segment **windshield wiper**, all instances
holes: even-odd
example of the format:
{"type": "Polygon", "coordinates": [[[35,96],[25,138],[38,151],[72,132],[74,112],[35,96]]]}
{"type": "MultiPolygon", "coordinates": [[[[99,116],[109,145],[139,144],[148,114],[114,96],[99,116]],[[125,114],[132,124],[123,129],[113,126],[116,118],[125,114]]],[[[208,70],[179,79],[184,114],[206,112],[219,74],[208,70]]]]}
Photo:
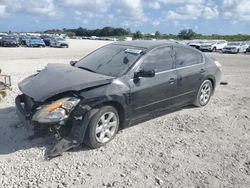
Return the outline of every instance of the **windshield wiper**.
{"type": "Polygon", "coordinates": [[[78,68],[89,71],[90,72],[96,73],[96,72],[88,68],[84,67],[80,67],[82,66],[78,67],[78,68]]]}

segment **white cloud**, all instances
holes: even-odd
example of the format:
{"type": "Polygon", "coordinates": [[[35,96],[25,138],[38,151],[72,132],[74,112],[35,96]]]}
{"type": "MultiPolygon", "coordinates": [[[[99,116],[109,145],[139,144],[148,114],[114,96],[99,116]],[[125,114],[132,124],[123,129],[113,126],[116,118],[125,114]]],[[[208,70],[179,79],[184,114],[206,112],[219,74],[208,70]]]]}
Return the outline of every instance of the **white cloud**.
{"type": "Polygon", "coordinates": [[[199,18],[210,19],[217,18],[219,14],[219,12],[216,6],[214,7],[208,7],[202,4],[197,5],[193,4],[187,4],[187,5],[180,7],[175,10],[170,10],[166,12],[166,18],[172,20],[195,20],[199,18]]]}
{"type": "Polygon", "coordinates": [[[224,0],[222,6],[223,15],[226,19],[230,19],[233,21],[237,20],[250,21],[250,1],[248,0],[224,0]]]}
{"type": "Polygon", "coordinates": [[[1,5],[0,3],[0,17],[4,17],[6,14],[6,6],[5,5],[1,5]]]}
{"type": "Polygon", "coordinates": [[[106,0],[59,0],[59,4],[62,6],[71,8],[75,10],[86,12],[98,13],[102,13],[107,12],[109,5],[110,7],[110,2],[106,0]]]}
{"type": "Polygon", "coordinates": [[[73,10],[76,20],[79,20],[84,23],[88,23],[91,21],[95,21],[98,19],[102,22],[107,24],[111,22],[111,20],[115,20],[121,24],[126,25],[137,25],[141,22],[147,21],[147,17],[145,13],[144,14],[143,4],[142,0],[121,0],[117,1],[113,0],[83,0],[85,1],[79,0],[60,0],[59,3],[60,6],[73,10]]]}
{"type": "Polygon", "coordinates": [[[166,4],[200,4],[204,2],[204,0],[157,0],[160,2],[166,4]]]}
{"type": "Polygon", "coordinates": [[[147,5],[149,8],[156,9],[160,9],[161,7],[161,6],[160,2],[155,1],[153,2],[148,2],[147,5]]]}
{"type": "Polygon", "coordinates": [[[143,4],[141,0],[119,0],[121,1],[116,1],[113,5],[115,10],[116,10],[117,15],[121,17],[126,17],[128,20],[133,21],[145,22],[148,19],[144,12],[142,4],[143,4]]]}
{"type": "Polygon", "coordinates": [[[160,26],[161,22],[162,21],[157,20],[155,22],[154,20],[152,24],[155,28],[156,27],[160,26]]]}
{"type": "Polygon", "coordinates": [[[219,12],[217,7],[204,7],[202,11],[202,16],[206,19],[210,19],[217,18],[219,16],[219,12]]]}
{"type": "Polygon", "coordinates": [[[1,8],[0,7],[0,12],[2,12],[4,10],[4,14],[13,14],[19,12],[19,13],[23,13],[35,15],[43,15],[51,17],[55,17],[59,15],[54,3],[54,0],[35,0],[37,1],[29,0],[2,0],[0,4],[3,4],[0,6],[5,8],[1,8]]]}

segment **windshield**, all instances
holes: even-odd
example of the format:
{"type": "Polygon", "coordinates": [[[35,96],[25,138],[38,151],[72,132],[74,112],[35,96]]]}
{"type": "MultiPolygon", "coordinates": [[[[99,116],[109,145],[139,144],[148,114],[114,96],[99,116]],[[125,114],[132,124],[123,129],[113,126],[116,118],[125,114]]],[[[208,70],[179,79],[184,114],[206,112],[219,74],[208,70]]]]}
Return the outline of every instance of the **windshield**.
{"type": "Polygon", "coordinates": [[[228,45],[237,46],[238,46],[242,43],[233,42],[232,43],[228,43],[228,45]]]}
{"type": "Polygon", "coordinates": [[[118,76],[125,72],[135,61],[140,55],[142,51],[143,50],[124,46],[112,45],[108,45],[106,46],[101,48],[95,51],[77,62],[75,66],[80,68],[84,68],[87,70],[105,75],[117,77],[118,76]]]}

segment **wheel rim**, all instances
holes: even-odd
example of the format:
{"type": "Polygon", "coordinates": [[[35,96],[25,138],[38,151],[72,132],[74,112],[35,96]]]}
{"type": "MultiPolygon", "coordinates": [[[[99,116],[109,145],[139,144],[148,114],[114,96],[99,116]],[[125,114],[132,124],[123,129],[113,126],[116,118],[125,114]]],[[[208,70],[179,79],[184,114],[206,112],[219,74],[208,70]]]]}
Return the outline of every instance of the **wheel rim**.
{"type": "Polygon", "coordinates": [[[103,114],[100,118],[96,126],[95,132],[96,140],[101,143],[105,143],[112,139],[113,135],[114,136],[116,129],[118,125],[118,122],[116,114],[112,112],[108,112],[104,114],[103,114]]]}
{"type": "Polygon", "coordinates": [[[203,85],[201,89],[200,96],[200,101],[201,105],[205,105],[209,100],[211,92],[211,88],[210,84],[207,83],[203,85]]]}

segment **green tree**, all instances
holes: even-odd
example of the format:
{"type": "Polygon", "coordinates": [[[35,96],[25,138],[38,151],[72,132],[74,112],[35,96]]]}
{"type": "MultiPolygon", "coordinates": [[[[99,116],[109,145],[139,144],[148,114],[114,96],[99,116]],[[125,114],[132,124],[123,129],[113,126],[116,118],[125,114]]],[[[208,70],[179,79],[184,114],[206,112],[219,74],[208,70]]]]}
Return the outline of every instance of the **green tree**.
{"type": "Polygon", "coordinates": [[[184,29],[183,31],[182,29],[178,35],[178,38],[187,40],[192,39],[198,35],[191,29],[184,29]]]}
{"type": "Polygon", "coordinates": [[[155,34],[155,38],[160,38],[161,37],[161,33],[158,31],[156,31],[155,34]]]}
{"type": "Polygon", "coordinates": [[[139,39],[143,38],[143,34],[139,31],[135,31],[137,32],[133,34],[133,38],[135,39],[139,39]]]}

